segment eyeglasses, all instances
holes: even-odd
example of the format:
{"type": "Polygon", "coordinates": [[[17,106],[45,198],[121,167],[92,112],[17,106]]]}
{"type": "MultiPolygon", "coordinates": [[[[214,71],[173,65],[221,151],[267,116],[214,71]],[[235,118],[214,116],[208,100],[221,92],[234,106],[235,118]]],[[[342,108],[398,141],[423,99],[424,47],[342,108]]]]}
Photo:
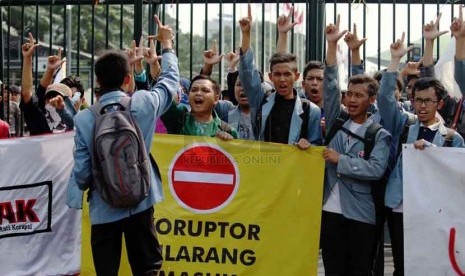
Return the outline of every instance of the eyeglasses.
{"type": "Polygon", "coordinates": [[[423,104],[425,104],[425,106],[431,106],[436,103],[438,102],[438,100],[434,100],[431,98],[425,98],[427,99],[419,98],[415,98],[414,101],[414,105],[421,106],[423,104]]]}

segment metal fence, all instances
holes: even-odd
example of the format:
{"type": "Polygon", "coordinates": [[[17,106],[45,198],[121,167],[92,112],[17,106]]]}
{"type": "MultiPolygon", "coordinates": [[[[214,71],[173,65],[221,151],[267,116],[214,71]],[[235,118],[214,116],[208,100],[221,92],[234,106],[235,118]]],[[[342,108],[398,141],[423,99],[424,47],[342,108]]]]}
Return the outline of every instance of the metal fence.
{"type": "MultiPolygon", "coordinates": [[[[2,62],[0,69],[0,78],[5,85],[20,84],[21,76],[21,46],[30,31],[37,38],[40,45],[34,59],[34,73],[36,84],[44,70],[47,56],[55,53],[60,46],[67,59],[67,75],[79,75],[85,86],[91,92],[95,85],[93,66],[94,60],[102,50],[113,48],[127,49],[134,38],[137,42],[140,35],[155,34],[154,14],[159,14],[163,22],[171,25],[176,32],[175,41],[175,48],[178,55],[181,75],[189,79],[199,71],[203,62],[203,51],[209,48],[214,39],[218,42],[219,52],[224,53],[238,49],[240,42],[240,32],[238,20],[246,14],[247,1],[206,1],[112,0],[102,1],[96,6],[92,0],[0,0],[0,19],[2,26],[0,45],[0,55],[2,62]]],[[[437,13],[442,12],[441,29],[448,29],[450,21],[457,13],[459,4],[464,4],[465,0],[398,0],[386,1],[352,0],[346,1],[298,0],[287,3],[276,1],[253,1],[253,32],[252,45],[255,55],[256,64],[263,72],[267,72],[267,61],[274,51],[277,37],[276,18],[280,15],[289,11],[290,6],[294,6],[294,20],[302,22],[293,29],[289,42],[289,50],[299,57],[299,68],[303,68],[307,60],[324,60],[325,44],[323,33],[324,26],[330,22],[334,22],[337,14],[341,14],[343,20],[341,28],[351,30],[353,22],[357,24],[360,36],[368,38],[362,55],[369,72],[383,68],[389,60],[389,44],[405,30],[408,43],[417,46],[408,59],[417,59],[422,54],[423,44],[421,37],[423,25],[436,17],[437,13]]],[[[223,61],[213,75],[224,86],[227,71],[226,65],[223,61]]],[[[446,34],[436,44],[436,59],[444,51],[450,38],[446,34]]],[[[5,105],[11,97],[7,92],[0,108],[0,117],[8,119],[10,115],[5,105]]],[[[89,103],[93,101],[92,92],[89,96],[85,96],[89,103]]],[[[342,55],[349,61],[347,53],[343,48],[342,55]]]]}

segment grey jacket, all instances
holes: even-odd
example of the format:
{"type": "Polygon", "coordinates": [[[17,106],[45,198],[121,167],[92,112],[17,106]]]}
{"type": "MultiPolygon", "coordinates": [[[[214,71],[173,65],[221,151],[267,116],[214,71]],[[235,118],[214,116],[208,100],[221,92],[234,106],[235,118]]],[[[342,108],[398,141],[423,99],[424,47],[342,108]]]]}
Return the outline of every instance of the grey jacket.
{"type": "MultiPolygon", "coordinates": [[[[378,98],[379,112],[383,122],[383,126],[393,135],[393,143],[397,145],[398,142],[407,121],[411,119],[407,113],[404,113],[399,110],[393,92],[396,85],[397,72],[388,72],[383,75],[378,98]]],[[[402,152],[397,158],[397,162],[389,177],[386,189],[385,200],[385,205],[391,208],[395,208],[402,202],[403,196],[402,163],[402,152]]],[[[415,142],[417,139],[420,126],[419,121],[415,119],[409,128],[408,136],[406,143],[410,144],[415,142]]],[[[447,128],[441,123],[432,143],[438,146],[443,146],[447,132],[447,128]]],[[[452,147],[465,147],[464,142],[462,137],[456,132],[453,137],[452,147]]]]}
{"type": "MultiPolygon", "coordinates": [[[[363,159],[364,151],[364,143],[356,139],[350,139],[346,133],[340,130],[336,134],[327,147],[335,149],[340,155],[338,164],[327,162],[325,171],[324,192],[323,203],[326,202],[335,184],[339,184],[340,201],[343,216],[350,219],[371,224],[375,224],[375,208],[371,192],[371,187],[376,181],[382,177],[387,167],[389,154],[390,140],[390,135],[386,130],[382,129],[376,134],[374,147],[368,160],[363,159]]],[[[335,66],[326,66],[324,74],[324,108],[325,112],[327,129],[331,128],[338,117],[342,109],[340,104],[341,96],[338,80],[338,72],[336,64],[335,66]]],[[[354,134],[364,137],[366,130],[373,122],[372,118],[368,118],[354,134]]],[[[347,128],[350,120],[342,126],[347,128]]]]}

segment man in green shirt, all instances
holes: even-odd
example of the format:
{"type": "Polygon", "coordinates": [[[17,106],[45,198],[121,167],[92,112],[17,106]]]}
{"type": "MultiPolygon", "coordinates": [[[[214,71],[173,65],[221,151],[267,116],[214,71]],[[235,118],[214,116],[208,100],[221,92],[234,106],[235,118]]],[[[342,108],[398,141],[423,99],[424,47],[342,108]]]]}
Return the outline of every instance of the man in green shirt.
{"type": "Polygon", "coordinates": [[[189,102],[191,109],[190,113],[185,105],[177,105],[173,102],[169,110],[161,117],[164,124],[170,134],[178,134],[198,136],[203,136],[216,137],[226,141],[237,138],[237,131],[224,122],[219,118],[214,110],[214,106],[219,101],[220,89],[219,84],[208,76],[202,75],[198,75],[192,79],[189,95],[189,102]]]}

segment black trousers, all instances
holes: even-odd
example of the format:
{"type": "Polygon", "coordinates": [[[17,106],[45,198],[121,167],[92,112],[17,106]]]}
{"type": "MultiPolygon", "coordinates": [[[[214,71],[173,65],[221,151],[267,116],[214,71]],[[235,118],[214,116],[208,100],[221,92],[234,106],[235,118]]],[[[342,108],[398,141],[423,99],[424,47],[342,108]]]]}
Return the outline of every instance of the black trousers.
{"type": "Polygon", "coordinates": [[[372,257],[375,240],[375,236],[376,226],[370,224],[348,219],[339,214],[323,211],[322,216],[321,238],[322,248],[322,255],[325,271],[325,275],[330,276],[338,276],[355,275],[366,276],[371,274],[372,266],[372,257]]]}
{"type": "Polygon", "coordinates": [[[109,223],[94,225],[91,228],[91,241],[93,258],[96,274],[104,276],[117,276],[120,264],[122,245],[122,235],[124,234],[128,258],[133,275],[156,275],[162,264],[162,259],[161,248],[157,238],[154,223],[153,212],[154,214],[153,206],[145,211],[121,220],[109,223]]]}
{"type": "Polygon", "coordinates": [[[387,208],[386,215],[391,241],[393,258],[394,264],[394,271],[393,276],[404,276],[404,244],[403,221],[403,213],[393,212],[391,208],[387,208]]]}

